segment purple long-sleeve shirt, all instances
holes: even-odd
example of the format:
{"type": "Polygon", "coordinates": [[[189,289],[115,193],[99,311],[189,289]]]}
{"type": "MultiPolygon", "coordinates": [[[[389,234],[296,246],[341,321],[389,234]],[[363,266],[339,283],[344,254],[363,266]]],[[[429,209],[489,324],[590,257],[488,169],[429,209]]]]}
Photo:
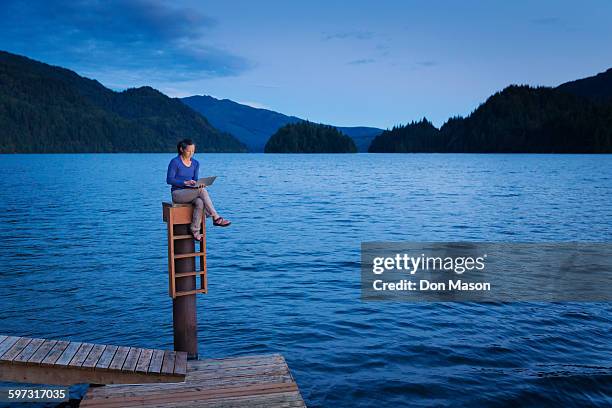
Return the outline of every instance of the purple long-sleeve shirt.
{"type": "Polygon", "coordinates": [[[192,158],[190,167],[185,166],[180,157],[178,155],[171,160],[168,166],[166,183],[172,185],[171,192],[177,189],[190,188],[185,186],[184,182],[187,180],[198,180],[199,162],[192,158]]]}

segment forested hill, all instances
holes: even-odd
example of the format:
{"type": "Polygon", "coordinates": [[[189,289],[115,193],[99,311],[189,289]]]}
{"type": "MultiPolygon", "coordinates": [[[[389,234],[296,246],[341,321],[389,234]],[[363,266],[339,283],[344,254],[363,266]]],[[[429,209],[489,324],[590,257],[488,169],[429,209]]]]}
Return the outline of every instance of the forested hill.
{"type": "Polygon", "coordinates": [[[69,70],[49,65],[0,50],[0,153],[95,152],[175,152],[177,140],[188,137],[196,142],[198,151],[219,152],[246,152],[246,146],[230,135],[214,128],[205,118],[182,103],[179,99],[171,98],[150,87],[135,88],[120,92],[114,92],[94,80],[84,78],[69,70]]]}
{"type": "Polygon", "coordinates": [[[354,140],[343,134],[336,128],[332,126],[314,123],[306,121],[286,125],[282,127],[273,135],[270,138],[265,146],[265,153],[356,153],[357,149],[354,140]]]}
{"type": "Polygon", "coordinates": [[[612,103],[598,102],[557,88],[520,86],[513,85],[493,95],[466,118],[457,117],[449,119],[439,130],[426,121],[419,122],[394,128],[384,132],[372,141],[369,152],[443,152],[490,153],[612,153],[612,103]]]}
{"type": "Polygon", "coordinates": [[[595,102],[606,103],[612,103],[612,67],[606,71],[593,76],[565,83],[557,87],[558,90],[587,98],[595,102]]]}

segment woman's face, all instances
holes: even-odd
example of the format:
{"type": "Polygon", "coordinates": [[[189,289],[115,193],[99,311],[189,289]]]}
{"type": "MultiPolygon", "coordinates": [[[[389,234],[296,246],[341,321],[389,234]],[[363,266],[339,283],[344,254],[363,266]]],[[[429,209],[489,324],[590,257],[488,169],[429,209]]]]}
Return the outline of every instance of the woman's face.
{"type": "Polygon", "coordinates": [[[191,159],[195,152],[195,145],[188,145],[182,152],[182,156],[187,159],[191,159]]]}

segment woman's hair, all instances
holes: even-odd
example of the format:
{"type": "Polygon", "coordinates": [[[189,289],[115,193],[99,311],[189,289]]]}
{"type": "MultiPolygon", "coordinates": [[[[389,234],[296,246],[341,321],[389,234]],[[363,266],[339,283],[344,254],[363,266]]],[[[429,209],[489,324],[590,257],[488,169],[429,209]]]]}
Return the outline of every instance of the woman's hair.
{"type": "Polygon", "coordinates": [[[177,150],[179,155],[190,145],[194,145],[194,142],[190,139],[184,139],[180,141],[179,141],[177,145],[177,150]]]}

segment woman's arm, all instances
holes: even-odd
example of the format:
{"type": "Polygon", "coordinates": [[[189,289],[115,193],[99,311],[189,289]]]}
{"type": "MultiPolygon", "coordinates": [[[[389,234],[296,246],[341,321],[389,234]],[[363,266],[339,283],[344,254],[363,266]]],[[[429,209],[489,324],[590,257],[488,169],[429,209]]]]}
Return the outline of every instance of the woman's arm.
{"type": "Polygon", "coordinates": [[[178,168],[177,164],[173,159],[168,166],[166,183],[176,187],[185,187],[185,183],[176,179],[176,174],[178,170],[178,168]]]}
{"type": "Polygon", "coordinates": [[[195,164],[196,164],[194,170],[194,179],[196,182],[199,178],[199,162],[196,161],[195,164]]]}

